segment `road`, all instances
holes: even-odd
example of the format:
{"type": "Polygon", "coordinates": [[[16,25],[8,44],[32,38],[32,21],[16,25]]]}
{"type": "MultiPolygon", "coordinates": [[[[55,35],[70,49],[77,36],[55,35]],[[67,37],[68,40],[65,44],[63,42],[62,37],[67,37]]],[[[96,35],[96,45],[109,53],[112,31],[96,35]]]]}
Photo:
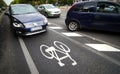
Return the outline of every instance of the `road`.
{"type": "Polygon", "coordinates": [[[5,15],[3,15],[0,24],[0,70],[0,74],[120,74],[120,39],[119,41],[120,35],[117,33],[105,32],[101,31],[91,30],[87,30],[85,29],[80,31],[74,32],[70,32],[67,30],[64,22],[67,10],[62,9],[62,13],[60,18],[48,18],[49,24],[47,28],[47,32],[40,34],[35,35],[26,37],[15,37],[11,31],[10,26],[10,22],[9,18],[5,15]]]}

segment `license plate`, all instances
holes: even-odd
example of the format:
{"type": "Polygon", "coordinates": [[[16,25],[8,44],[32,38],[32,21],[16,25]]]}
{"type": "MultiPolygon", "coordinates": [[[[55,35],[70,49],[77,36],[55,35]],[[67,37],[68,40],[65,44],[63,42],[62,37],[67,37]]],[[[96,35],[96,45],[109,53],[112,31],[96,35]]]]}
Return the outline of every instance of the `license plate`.
{"type": "Polygon", "coordinates": [[[37,27],[31,28],[31,31],[41,30],[42,28],[42,26],[37,27]]]}

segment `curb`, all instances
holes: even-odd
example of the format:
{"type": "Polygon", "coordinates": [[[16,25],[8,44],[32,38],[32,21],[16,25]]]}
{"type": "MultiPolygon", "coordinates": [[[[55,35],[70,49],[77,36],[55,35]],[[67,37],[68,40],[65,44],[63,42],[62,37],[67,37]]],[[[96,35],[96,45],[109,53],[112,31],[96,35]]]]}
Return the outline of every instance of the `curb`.
{"type": "Polygon", "coordinates": [[[1,19],[4,14],[5,11],[3,11],[0,15],[0,21],[1,23],[1,19]]]}

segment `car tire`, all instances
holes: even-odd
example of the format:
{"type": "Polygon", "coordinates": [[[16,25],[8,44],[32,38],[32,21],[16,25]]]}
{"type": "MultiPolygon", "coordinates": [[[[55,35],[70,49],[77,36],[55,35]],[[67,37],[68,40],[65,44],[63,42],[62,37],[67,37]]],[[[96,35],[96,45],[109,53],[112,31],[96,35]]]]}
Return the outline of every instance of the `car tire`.
{"type": "Polygon", "coordinates": [[[70,21],[67,26],[68,30],[72,31],[76,31],[80,29],[80,24],[78,22],[74,21],[70,21]]]}

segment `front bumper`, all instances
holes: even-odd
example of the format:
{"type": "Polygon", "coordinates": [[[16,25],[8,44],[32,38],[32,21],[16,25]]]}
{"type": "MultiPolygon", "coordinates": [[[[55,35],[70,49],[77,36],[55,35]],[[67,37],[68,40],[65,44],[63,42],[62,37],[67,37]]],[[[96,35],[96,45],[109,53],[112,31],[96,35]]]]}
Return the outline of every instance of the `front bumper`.
{"type": "Polygon", "coordinates": [[[41,27],[43,28],[42,29],[38,29],[38,30],[31,31],[31,28],[14,28],[15,33],[19,35],[26,36],[32,35],[44,32],[46,31],[46,25],[45,25],[41,27]]]}
{"type": "Polygon", "coordinates": [[[59,17],[61,15],[59,14],[50,14],[47,16],[52,17],[59,17]]]}
{"type": "Polygon", "coordinates": [[[62,13],[48,13],[48,17],[59,17],[61,14],[62,13]]]}

